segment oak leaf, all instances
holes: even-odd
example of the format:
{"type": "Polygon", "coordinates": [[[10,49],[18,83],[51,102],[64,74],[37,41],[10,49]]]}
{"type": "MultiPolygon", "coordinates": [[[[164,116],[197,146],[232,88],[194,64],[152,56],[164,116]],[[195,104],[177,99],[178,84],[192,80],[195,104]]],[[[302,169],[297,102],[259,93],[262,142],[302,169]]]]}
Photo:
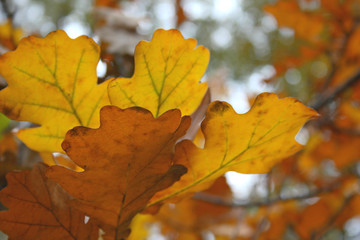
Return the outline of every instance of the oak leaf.
{"type": "Polygon", "coordinates": [[[0,111],[12,119],[31,122],[42,126],[36,128],[20,130],[17,136],[29,147],[37,151],[56,152],[61,152],[61,143],[68,129],[79,125],[84,126],[97,127],[99,123],[98,114],[100,108],[109,103],[107,93],[107,83],[97,84],[96,68],[99,58],[99,47],[93,40],[85,36],[74,39],[70,39],[63,30],[59,30],[49,34],[43,39],[31,36],[23,39],[16,50],[5,54],[0,57],[0,74],[8,81],[8,87],[0,92],[0,111]]]}
{"type": "Polygon", "coordinates": [[[158,29],[154,34],[150,42],[141,41],[137,46],[135,52],[135,71],[133,77],[129,79],[123,78],[118,78],[111,81],[109,85],[109,97],[112,104],[121,108],[125,108],[133,106],[139,106],[150,110],[156,118],[157,117],[168,110],[177,108],[180,109],[183,115],[189,115],[193,113],[201,102],[207,90],[207,84],[199,82],[206,69],[209,59],[209,52],[205,47],[200,46],[195,49],[196,43],[196,39],[184,39],[180,32],[174,29],[165,31],[167,30],[158,29]]]}
{"type": "Polygon", "coordinates": [[[293,139],[297,133],[306,121],[317,116],[316,111],[307,107],[294,98],[289,98],[279,99],[274,93],[263,93],[258,96],[249,112],[245,114],[237,114],[228,103],[216,101],[210,104],[205,119],[202,124],[201,128],[205,138],[205,145],[203,149],[198,148],[189,140],[185,140],[176,145],[176,149],[174,162],[186,166],[189,171],[179,181],[169,188],[156,194],[152,200],[150,206],[182,194],[187,194],[206,189],[213,183],[213,181],[228,171],[236,171],[242,173],[267,173],[276,163],[298,151],[303,147],[293,139]]]}
{"type": "Polygon", "coordinates": [[[0,230],[7,234],[10,239],[29,240],[38,239],[40,240],[44,239],[65,240],[83,240],[98,239],[98,228],[89,221],[86,225],[84,222],[85,215],[81,213],[67,204],[70,197],[60,186],[46,178],[45,173],[47,166],[42,163],[38,163],[31,171],[27,170],[20,172],[10,172],[7,176],[8,186],[0,192],[0,200],[10,210],[0,212],[0,230]]]}
{"type": "Polygon", "coordinates": [[[128,234],[128,226],[132,218],[145,207],[149,200],[155,193],[168,187],[176,181],[186,172],[186,167],[179,165],[172,165],[173,149],[176,141],[184,135],[190,124],[190,117],[181,117],[180,111],[175,109],[167,112],[155,119],[149,111],[138,107],[130,108],[123,110],[114,106],[106,106],[101,109],[100,116],[100,129],[92,129],[84,127],[76,127],[68,132],[62,146],[71,159],[82,168],[84,172],[75,172],[59,166],[51,166],[47,173],[50,178],[58,183],[70,194],[76,198],[73,202],[74,206],[99,222],[107,234],[115,234],[115,239],[121,239],[128,234]]]}

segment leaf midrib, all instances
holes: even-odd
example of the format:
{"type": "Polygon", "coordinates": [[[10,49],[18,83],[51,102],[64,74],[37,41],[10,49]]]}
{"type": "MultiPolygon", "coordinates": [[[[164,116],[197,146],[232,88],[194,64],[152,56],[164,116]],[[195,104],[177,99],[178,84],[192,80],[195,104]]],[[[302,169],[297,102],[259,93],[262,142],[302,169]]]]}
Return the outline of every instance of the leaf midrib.
{"type": "MultiPolygon", "coordinates": [[[[286,122],[286,120],[281,121],[282,116],[284,115],[291,106],[295,104],[295,102],[289,105],[288,104],[286,111],[283,112],[279,117],[277,122],[266,132],[258,139],[252,144],[249,143],[247,147],[242,151],[234,157],[224,164],[222,164],[225,159],[223,159],[219,167],[208,174],[199,179],[183,188],[171,194],[165,196],[146,206],[145,209],[146,209],[155,205],[159,204],[159,203],[176,196],[184,192],[201,183],[217,173],[225,168],[233,166],[237,164],[230,165],[230,164],[249,150],[254,147],[257,147],[268,142],[269,141],[273,140],[273,139],[281,136],[285,133],[289,131],[289,130],[282,132],[279,134],[269,139],[258,144],[257,143],[265,137],[271,132],[281,123],[286,122]]],[[[263,157],[265,156],[258,156],[251,159],[247,159],[243,161],[239,162],[239,164],[247,161],[263,157]]],[[[226,137],[225,141],[226,145],[225,149],[229,148],[228,147],[228,136],[226,133],[226,137]]],[[[251,140],[255,134],[255,133],[257,126],[252,133],[250,140],[251,142],[251,140]]],[[[226,153],[227,155],[227,150],[226,153]]]]}

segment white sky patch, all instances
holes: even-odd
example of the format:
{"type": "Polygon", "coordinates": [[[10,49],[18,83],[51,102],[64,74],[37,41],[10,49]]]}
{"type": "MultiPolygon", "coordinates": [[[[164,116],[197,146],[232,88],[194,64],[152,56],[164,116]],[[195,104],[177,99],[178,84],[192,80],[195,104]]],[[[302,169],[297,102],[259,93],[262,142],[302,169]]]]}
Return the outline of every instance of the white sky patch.
{"type": "Polygon", "coordinates": [[[232,36],[229,30],[230,29],[228,29],[224,27],[221,27],[217,29],[211,34],[211,39],[214,45],[219,48],[228,48],[232,43],[232,36]]]}
{"type": "Polygon", "coordinates": [[[97,72],[97,76],[100,77],[104,77],[106,73],[107,69],[107,67],[106,63],[100,60],[99,60],[96,71],[97,72]]]}
{"type": "MultiPolygon", "coordinates": [[[[360,235],[360,227],[359,229],[360,223],[360,217],[356,217],[347,221],[345,225],[345,230],[348,236],[352,239],[351,237],[355,236],[355,237],[360,235]]],[[[357,239],[359,238],[353,238],[353,240],[357,239]]]]}
{"type": "Polygon", "coordinates": [[[229,96],[224,100],[226,101],[232,105],[234,109],[237,113],[245,113],[249,110],[250,106],[248,101],[246,85],[243,83],[236,81],[228,81],[227,84],[229,91],[229,96]]]}
{"type": "Polygon", "coordinates": [[[308,130],[305,128],[301,128],[297,135],[295,136],[295,140],[299,143],[303,145],[307,145],[306,144],[308,141],[310,136],[308,130]]]}
{"type": "Polygon", "coordinates": [[[87,224],[90,219],[88,216],[85,216],[84,219],[84,223],[87,224]]]}
{"type": "Polygon", "coordinates": [[[71,38],[76,38],[83,35],[89,35],[90,31],[90,29],[79,21],[73,21],[75,22],[71,22],[67,23],[63,29],[68,35],[71,38]]]}
{"type": "Polygon", "coordinates": [[[232,171],[230,171],[225,174],[228,183],[234,195],[234,198],[238,200],[246,200],[250,198],[250,195],[252,191],[263,175],[259,174],[243,174],[232,171]]]}
{"type": "Polygon", "coordinates": [[[233,15],[237,13],[239,9],[239,1],[235,0],[213,0],[214,6],[212,10],[212,17],[217,20],[222,20],[233,17],[233,15]]]}
{"type": "Polygon", "coordinates": [[[162,28],[168,29],[170,28],[174,28],[175,26],[175,8],[173,3],[168,1],[163,1],[161,2],[160,2],[154,6],[154,10],[156,15],[161,20],[162,24],[162,28]]]}
{"type": "Polygon", "coordinates": [[[197,0],[187,0],[183,1],[183,8],[186,13],[190,18],[191,19],[204,19],[208,17],[209,17],[209,11],[210,13],[211,9],[208,4],[204,4],[204,2],[197,0]]]}

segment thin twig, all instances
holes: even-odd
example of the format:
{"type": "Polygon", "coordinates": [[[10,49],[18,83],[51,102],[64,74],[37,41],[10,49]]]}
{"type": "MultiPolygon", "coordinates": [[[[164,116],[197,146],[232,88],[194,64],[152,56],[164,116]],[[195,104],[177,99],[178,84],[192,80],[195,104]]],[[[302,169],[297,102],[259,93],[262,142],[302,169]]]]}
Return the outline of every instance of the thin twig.
{"type": "Polygon", "coordinates": [[[208,202],[213,204],[225,206],[233,208],[240,208],[238,207],[245,208],[265,206],[271,205],[278,202],[292,201],[299,200],[303,200],[311,198],[316,197],[320,194],[330,192],[338,188],[340,184],[334,184],[326,188],[324,188],[318,189],[306,194],[302,195],[293,196],[287,197],[280,197],[280,196],[268,199],[258,201],[242,202],[244,203],[230,202],[225,200],[221,197],[201,192],[196,193],[193,197],[193,199],[197,199],[196,200],[208,202]]]}
{"type": "Polygon", "coordinates": [[[352,136],[360,136],[360,131],[359,129],[349,128],[344,128],[338,127],[333,124],[329,124],[329,127],[335,131],[336,132],[349,135],[352,136]]]}
{"type": "Polygon", "coordinates": [[[351,200],[355,195],[356,194],[353,194],[347,197],[346,197],[341,206],[332,216],[329,220],[320,230],[315,233],[312,239],[316,240],[321,239],[324,235],[335,223],[338,218],[344,210],[348,205],[351,200]]]}
{"type": "Polygon", "coordinates": [[[350,30],[344,33],[344,37],[343,42],[340,48],[335,53],[333,56],[335,55],[335,57],[329,57],[332,59],[331,62],[331,71],[324,81],[324,83],[320,91],[320,93],[326,90],[329,86],[331,82],[331,81],[337,72],[339,63],[339,59],[341,59],[344,55],[348,47],[349,40],[353,35],[355,31],[358,27],[359,25],[359,21],[357,20],[356,19],[353,25],[350,30]]]}
{"type": "Polygon", "coordinates": [[[14,12],[10,10],[10,8],[8,4],[7,0],[0,0],[1,4],[5,14],[6,14],[7,18],[11,21],[14,15],[14,12]]]}
{"type": "Polygon", "coordinates": [[[360,70],[357,72],[345,82],[341,85],[336,88],[333,92],[326,97],[324,98],[319,99],[312,107],[313,109],[318,110],[320,109],[335,99],[337,96],[360,80],[360,70]]]}

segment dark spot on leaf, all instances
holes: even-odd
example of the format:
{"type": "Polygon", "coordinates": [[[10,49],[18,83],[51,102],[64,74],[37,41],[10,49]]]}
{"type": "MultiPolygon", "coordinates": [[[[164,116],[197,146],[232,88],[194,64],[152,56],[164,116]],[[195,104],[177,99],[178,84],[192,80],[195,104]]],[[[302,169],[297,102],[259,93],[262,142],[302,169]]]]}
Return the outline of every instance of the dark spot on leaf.
{"type": "Polygon", "coordinates": [[[66,152],[70,150],[71,148],[71,146],[69,142],[65,141],[61,144],[61,145],[64,151],[66,152]]]}
{"type": "Polygon", "coordinates": [[[75,128],[69,131],[68,134],[70,134],[70,136],[75,136],[84,135],[91,129],[84,127],[75,127],[75,128]]]}
{"type": "Polygon", "coordinates": [[[230,109],[229,105],[223,102],[220,102],[218,101],[216,102],[211,106],[210,111],[220,113],[222,113],[229,110],[230,109]]]}
{"type": "Polygon", "coordinates": [[[2,112],[3,114],[8,116],[11,115],[12,111],[12,109],[6,106],[5,105],[2,109],[2,112]]]}
{"type": "Polygon", "coordinates": [[[68,135],[73,136],[78,136],[79,134],[77,130],[78,129],[73,129],[68,131],[68,135]]]}

